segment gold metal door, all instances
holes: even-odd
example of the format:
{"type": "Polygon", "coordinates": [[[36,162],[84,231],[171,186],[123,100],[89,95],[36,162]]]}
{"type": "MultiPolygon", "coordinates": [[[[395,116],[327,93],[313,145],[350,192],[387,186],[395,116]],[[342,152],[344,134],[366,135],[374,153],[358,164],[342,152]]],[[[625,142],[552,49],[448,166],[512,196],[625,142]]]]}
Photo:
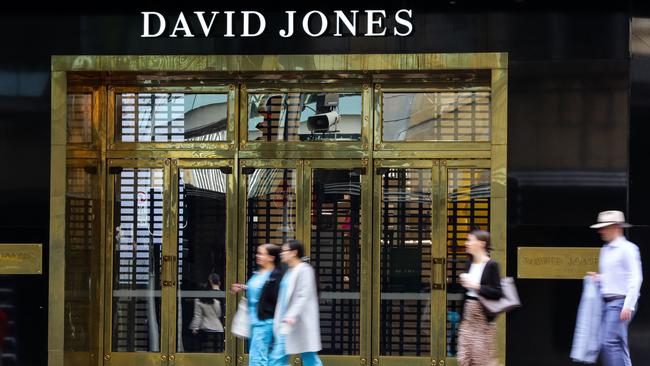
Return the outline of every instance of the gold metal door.
{"type": "MultiPolygon", "coordinates": [[[[237,282],[244,283],[250,278],[256,267],[254,254],[258,245],[269,243],[280,245],[290,239],[301,239],[303,234],[303,224],[304,217],[300,212],[300,208],[304,207],[300,187],[304,187],[302,172],[302,160],[268,159],[241,159],[239,163],[238,235],[240,239],[238,247],[237,266],[237,282]]],[[[237,340],[237,365],[248,365],[248,341],[237,340]]]]}
{"type": "Polygon", "coordinates": [[[306,252],[318,274],[320,290],[319,302],[322,349],[319,354],[324,364],[339,365],[366,365],[370,356],[371,286],[372,250],[371,245],[371,177],[367,160],[304,160],[302,164],[303,170],[303,201],[305,205],[301,211],[305,217],[303,235],[306,252]]]}
{"type": "Polygon", "coordinates": [[[173,278],[169,264],[173,257],[169,228],[172,220],[171,209],[171,160],[111,160],[108,164],[107,214],[106,283],[105,289],[106,309],[105,314],[104,365],[137,365],[166,366],[169,358],[169,343],[172,314],[173,278]]]}
{"type": "Polygon", "coordinates": [[[170,236],[174,255],[170,270],[174,279],[171,306],[172,313],[169,339],[170,365],[187,366],[224,366],[234,364],[235,354],[235,339],[228,330],[235,308],[235,297],[227,290],[236,276],[236,241],[235,216],[229,213],[236,211],[236,190],[233,160],[206,160],[181,159],[172,161],[171,178],[172,223],[170,236]]]}
{"type": "Polygon", "coordinates": [[[445,286],[442,276],[442,263],[438,263],[436,233],[440,225],[439,211],[436,207],[435,195],[438,184],[438,171],[433,160],[391,160],[375,159],[373,198],[373,237],[372,350],[371,365],[437,365],[439,330],[437,300],[439,290],[445,286]]]}
{"type": "Polygon", "coordinates": [[[457,341],[463,304],[463,289],[457,276],[467,269],[467,257],[464,247],[464,243],[469,232],[478,229],[490,231],[493,245],[491,257],[502,263],[502,249],[504,245],[498,240],[503,226],[494,224],[493,216],[501,213],[498,204],[495,204],[493,177],[490,160],[466,160],[439,160],[439,181],[437,205],[442,224],[436,234],[438,237],[437,256],[444,265],[443,272],[444,288],[437,292],[436,303],[438,309],[438,365],[457,365],[457,341]]]}
{"type": "Polygon", "coordinates": [[[139,160],[109,160],[108,201],[109,208],[107,250],[106,325],[104,365],[229,365],[235,357],[235,344],[227,329],[227,320],[233,316],[234,300],[224,288],[233,282],[236,273],[234,265],[236,256],[234,216],[227,213],[236,209],[236,196],[233,160],[143,159],[139,160]]]}

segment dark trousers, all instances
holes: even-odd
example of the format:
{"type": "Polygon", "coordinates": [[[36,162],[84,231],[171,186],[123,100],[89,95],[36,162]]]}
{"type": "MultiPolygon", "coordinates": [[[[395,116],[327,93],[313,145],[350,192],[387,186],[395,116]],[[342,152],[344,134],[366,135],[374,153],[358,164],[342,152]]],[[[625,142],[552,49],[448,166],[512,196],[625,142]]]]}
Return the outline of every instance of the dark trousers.
{"type": "Polygon", "coordinates": [[[224,352],[224,332],[210,332],[199,330],[198,334],[192,336],[192,352],[201,353],[219,353],[224,352]]]}

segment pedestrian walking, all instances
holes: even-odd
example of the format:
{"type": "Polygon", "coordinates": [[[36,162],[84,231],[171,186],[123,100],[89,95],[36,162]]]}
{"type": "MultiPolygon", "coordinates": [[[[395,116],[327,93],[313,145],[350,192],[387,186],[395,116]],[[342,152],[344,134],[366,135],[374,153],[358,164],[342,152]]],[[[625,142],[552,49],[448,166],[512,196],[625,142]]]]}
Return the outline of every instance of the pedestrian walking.
{"type": "Polygon", "coordinates": [[[275,343],[270,359],[270,366],[287,366],[289,355],[294,354],[300,354],[303,366],[322,366],[322,362],[316,353],[321,350],[320,322],[317,285],[315,271],[312,266],[304,261],[304,248],[299,240],[290,240],[282,246],[282,261],[288,265],[288,269],[281,283],[279,299],[274,322],[275,343]]]}
{"type": "Polygon", "coordinates": [[[599,260],[599,273],[590,273],[600,284],[600,292],[603,296],[604,304],[601,327],[601,348],[600,355],[603,366],[632,366],[628,344],[628,327],[635,313],[642,282],[642,266],[638,247],[626,239],[623,229],[632,226],[625,222],[624,214],[620,211],[611,210],[598,213],[597,223],[590,227],[596,229],[605,243],[600,251],[599,260]]]}
{"type": "Polygon", "coordinates": [[[258,269],[245,284],[234,284],[230,287],[233,292],[246,291],[248,315],[251,328],[249,344],[249,366],[269,366],[269,355],[273,341],[273,324],[279,289],[279,285],[283,277],[283,273],[280,263],[280,256],[281,248],[273,244],[264,244],[257,247],[256,262],[258,269]]]}
{"type": "Polygon", "coordinates": [[[469,259],[466,273],[460,275],[461,285],[466,289],[462,320],[459,328],[458,349],[457,354],[459,366],[491,366],[496,364],[496,323],[494,322],[496,315],[488,313],[479,300],[478,295],[488,299],[499,299],[502,295],[501,282],[498,263],[489,257],[490,243],[490,234],[486,231],[476,230],[469,233],[465,246],[469,259]]]}

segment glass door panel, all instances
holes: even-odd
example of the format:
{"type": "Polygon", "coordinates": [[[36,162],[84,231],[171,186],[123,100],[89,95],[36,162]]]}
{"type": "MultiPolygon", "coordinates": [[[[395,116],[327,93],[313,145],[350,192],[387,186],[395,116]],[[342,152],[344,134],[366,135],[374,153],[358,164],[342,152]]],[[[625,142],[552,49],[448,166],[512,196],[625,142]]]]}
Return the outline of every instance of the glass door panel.
{"type": "Polygon", "coordinates": [[[449,167],[441,173],[446,183],[447,217],[446,240],[446,253],[447,263],[446,274],[447,278],[446,299],[446,331],[445,357],[456,357],[458,329],[463,309],[463,289],[460,283],[458,275],[466,270],[468,258],[465,251],[464,243],[469,232],[476,229],[489,230],[490,226],[490,204],[491,190],[489,169],[470,167],[449,167]]]}
{"type": "Polygon", "coordinates": [[[266,243],[281,245],[288,240],[297,238],[296,234],[297,226],[297,168],[257,168],[248,176],[246,190],[246,227],[247,279],[251,276],[256,267],[254,254],[259,245],[266,243]]]}
{"type": "Polygon", "coordinates": [[[367,361],[370,354],[370,336],[369,329],[371,318],[370,279],[371,247],[365,244],[371,235],[365,212],[371,210],[370,189],[369,181],[365,178],[366,170],[362,161],[343,161],[311,160],[303,162],[305,179],[304,190],[305,204],[309,205],[305,222],[306,249],[318,276],[321,341],[323,348],[320,353],[323,363],[341,365],[358,365],[367,361]]]}
{"type": "Polygon", "coordinates": [[[430,322],[431,302],[431,220],[432,182],[430,169],[389,169],[382,177],[380,272],[381,277],[380,312],[380,354],[402,356],[429,356],[431,331],[430,322]]]}
{"type": "Polygon", "coordinates": [[[227,278],[226,254],[227,210],[227,190],[228,176],[216,168],[208,169],[180,168],[178,179],[178,234],[176,267],[178,280],[177,293],[177,338],[176,351],[180,353],[223,353],[225,349],[224,327],[226,311],[226,295],[224,288],[227,278]]]}
{"type": "Polygon", "coordinates": [[[109,161],[109,206],[108,254],[109,284],[107,288],[107,325],[111,335],[106,340],[105,364],[158,365],[167,358],[167,344],[169,315],[167,309],[171,303],[166,298],[166,287],[170,280],[168,268],[164,263],[166,257],[168,231],[167,231],[169,200],[167,196],[169,171],[168,166],[163,160],[142,162],[144,161],[109,161]]]}
{"type": "Polygon", "coordinates": [[[112,352],[161,352],[161,267],[163,236],[163,184],[164,174],[162,168],[125,168],[115,176],[115,190],[113,231],[115,236],[113,249],[112,314],[112,352]]]}
{"type": "MultiPolygon", "coordinates": [[[[281,245],[288,240],[298,238],[302,231],[299,224],[300,218],[298,214],[299,197],[298,188],[301,182],[297,161],[277,160],[244,160],[240,161],[242,176],[240,176],[239,194],[240,216],[240,237],[245,240],[245,246],[240,248],[238,259],[238,283],[245,283],[257,268],[255,261],[255,255],[258,246],[267,243],[281,245]]],[[[249,345],[247,341],[238,343],[238,364],[246,365],[248,361],[248,351],[249,345]]]]}

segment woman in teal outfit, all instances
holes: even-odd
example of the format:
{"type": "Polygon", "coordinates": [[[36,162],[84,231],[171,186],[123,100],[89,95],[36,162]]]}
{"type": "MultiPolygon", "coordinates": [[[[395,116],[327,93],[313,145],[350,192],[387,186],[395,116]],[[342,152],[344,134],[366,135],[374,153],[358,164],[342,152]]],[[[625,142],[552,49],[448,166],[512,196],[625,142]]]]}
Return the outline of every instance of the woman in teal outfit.
{"type": "Polygon", "coordinates": [[[280,284],[283,274],[280,264],[281,247],[271,244],[264,244],[257,247],[256,260],[258,269],[245,285],[241,284],[233,284],[230,290],[237,292],[245,290],[248,303],[248,311],[251,327],[249,343],[249,366],[268,366],[270,349],[273,341],[273,322],[280,284]]]}
{"type": "Polygon", "coordinates": [[[304,366],[322,366],[322,362],[316,353],[321,350],[320,323],[317,287],[315,272],[312,266],[302,260],[304,256],[304,248],[299,240],[290,240],[282,246],[282,261],[289,266],[281,282],[279,298],[274,320],[274,333],[276,340],[270,359],[270,366],[287,366],[289,354],[300,354],[304,366]]]}

